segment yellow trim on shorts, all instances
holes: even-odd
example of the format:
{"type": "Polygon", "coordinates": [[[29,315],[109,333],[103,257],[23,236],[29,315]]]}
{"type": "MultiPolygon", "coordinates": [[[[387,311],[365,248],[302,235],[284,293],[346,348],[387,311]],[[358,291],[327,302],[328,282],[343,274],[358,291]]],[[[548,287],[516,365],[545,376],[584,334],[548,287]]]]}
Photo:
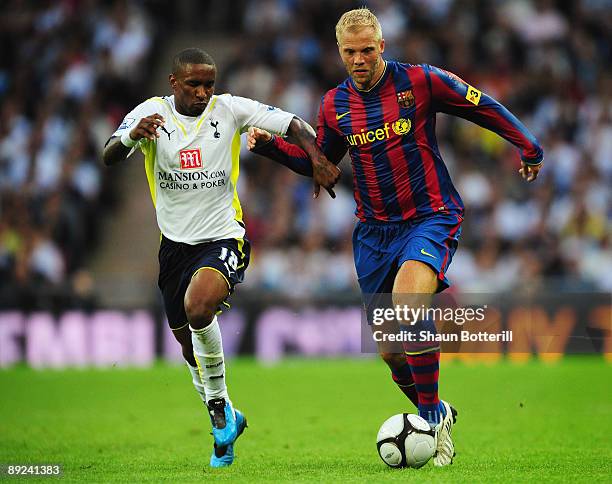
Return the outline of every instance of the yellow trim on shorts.
{"type": "Polygon", "coordinates": [[[193,274],[191,278],[192,280],[201,270],[205,269],[209,269],[214,271],[218,273],[223,277],[227,284],[229,290],[231,290],[231,285],[228,279],[222,272],[215,268],[210,266],[204,266],[199,268],[193,273],[193,274]]]}
{"type": "Polygon", "coordinates": [[[426,354],[431,352],[440,351],[440,346],[436,346],[438,347],[434,347],[423,350],[416,352],[411,352],[405,351],[405,354],[411,356],[417,355],[426,354]]]}
{"type": "MultiPolygon", "coordinates": [[[[244,243],[245,242],[243,238],[235,238],[235,239],[237,242],[237,248],[240,254],[242,259],[244,259],[245,255],[243,251],[244,243]]],[[[237,269],[240,268],[244,266],[244,262],[239,266],[238,265],[237,269]]]]}
{"type": "MultiPolygon", "coordinates": [[[[221,304],[223,304],[225,307],[225,309],[231,309],[231,305],[225,300],[223,300],[221,304]]],[[[218,309],[215,314],[218,316],[219,315],[223,313],[223,309],[218,309]]]]}
{"type": "Polygon", "coordinates": [[[169,324],[171,331],[177,331],[184,328],[185,327],[189,325],[189,322],[186,323],[181,326],[177,328],[172,328],[169,324]]]}

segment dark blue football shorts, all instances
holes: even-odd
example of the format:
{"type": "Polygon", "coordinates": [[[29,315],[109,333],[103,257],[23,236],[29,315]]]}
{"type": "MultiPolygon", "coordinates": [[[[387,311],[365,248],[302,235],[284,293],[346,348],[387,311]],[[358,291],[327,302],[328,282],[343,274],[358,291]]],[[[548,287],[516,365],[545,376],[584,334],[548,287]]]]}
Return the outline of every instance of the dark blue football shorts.
{"type": "Polygon", "coordinates": [[[449,282],[445,275],[457,247],[463,219],[460,212],[446,212],[433,214],[421,219],[398,222],[358,222],[353,233],[353,246],[355,266],[361,291],[364,296],[383,293],[391,293],[396,275],[403,263],[409,260],[417,260],[430,266],[438,276],[438,293],[449,287],[449,282]]]}
{"type": "MultiPolygon", "coordinates": [[[[175,330],[185,326],[188,322],[184,306],[184,297],[193,276],[201,269],[208,268],[216,271],[222,275],[227,282],[230,294],[234,291],[235,285],[243,281],[245,272],[250,260],[250,242],[246,239],[225,239],[193,245],[176,242],[162,236],[159,252],[159,261],[160,269],[158,281],[158,285],[162,293],[165,310],[170,328],[175,330]]],[[[228,308],[229,304],[226,299],[218,309],[228,308]]]]}

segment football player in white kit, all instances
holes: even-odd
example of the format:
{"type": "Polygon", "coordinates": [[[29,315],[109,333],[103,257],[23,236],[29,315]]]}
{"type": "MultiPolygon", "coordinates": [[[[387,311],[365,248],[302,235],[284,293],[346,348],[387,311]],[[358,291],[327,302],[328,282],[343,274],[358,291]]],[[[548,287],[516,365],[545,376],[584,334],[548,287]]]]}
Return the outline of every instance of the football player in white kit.
{"type": "Polygon", "coordinates": [[[225,368],[221,336],[216,316],[237,284],[242,281],[249,261],[250,245],[246,238],[241,207],[236,188],[239,171],[240,134],[253,126],[281,135],[290,134],[310,156],[315,174],[315,196],[322,185],[333,196],[333,187],[339,177],[340,170],[328,161],[317,146],[314,130],[297,116],[252,100],[226,94],[214,95],[216,68],[212,57],[200,49],[188,48],[175,56],[169,80],[173,96],[150,98],[128,113],[105,147],[102,159],[107,166],[124,160],[138,148],[145,156],[145,169],[161,234],[159,283],[169,324],[182,349],[194,385],[208,409],[213,429],[214,447],[209,464],[215,468],[231,465],[234,459],[233,444],[246,426],[246,418],[231,404],[225,382],[225,368]]]}

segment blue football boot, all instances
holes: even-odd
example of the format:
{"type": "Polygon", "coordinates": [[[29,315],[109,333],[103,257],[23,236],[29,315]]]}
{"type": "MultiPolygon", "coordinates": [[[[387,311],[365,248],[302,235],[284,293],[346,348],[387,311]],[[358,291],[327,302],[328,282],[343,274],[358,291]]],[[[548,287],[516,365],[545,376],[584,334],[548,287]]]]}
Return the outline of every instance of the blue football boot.
{"type": "Polygon", "coordinates": [[[215,443],[219,447],[224,447],[234,442],[237,436],[237,429],[235,412],[230,403],[223,398],[212,399],[207,403],[212,425],[212,433],[215,443]]]}
{"type": "MultiPolygon", "coordinates": [[[[214,468],[225,467],[231,465],[234,460],[234,443],[233,443],[220,447],[215,442],[213,451],[210,460],[210,466],[214,468]]],[[[235,418],[237,429],[236,439],[242,434],[247,425],[246,419],[240,411],[236,410],[235,412],[236,418],[235,418]]]]}

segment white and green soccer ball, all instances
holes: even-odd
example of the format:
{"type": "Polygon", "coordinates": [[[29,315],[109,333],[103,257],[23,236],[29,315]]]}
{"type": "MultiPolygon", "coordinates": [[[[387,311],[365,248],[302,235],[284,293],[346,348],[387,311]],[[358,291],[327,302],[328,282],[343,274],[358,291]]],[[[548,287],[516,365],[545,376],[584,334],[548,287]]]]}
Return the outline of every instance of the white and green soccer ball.
{"type": "Polygon", "coordinates": [[[413,468],[419,468],[426,464],[433,455],[436,449],[435,444],[435,433],[427,421],[418,415],[404,413],[392,416],[383,423],[377,435],[377,446],[379,455],[386,464],[394,468],[408,467],[413,468]]]}

